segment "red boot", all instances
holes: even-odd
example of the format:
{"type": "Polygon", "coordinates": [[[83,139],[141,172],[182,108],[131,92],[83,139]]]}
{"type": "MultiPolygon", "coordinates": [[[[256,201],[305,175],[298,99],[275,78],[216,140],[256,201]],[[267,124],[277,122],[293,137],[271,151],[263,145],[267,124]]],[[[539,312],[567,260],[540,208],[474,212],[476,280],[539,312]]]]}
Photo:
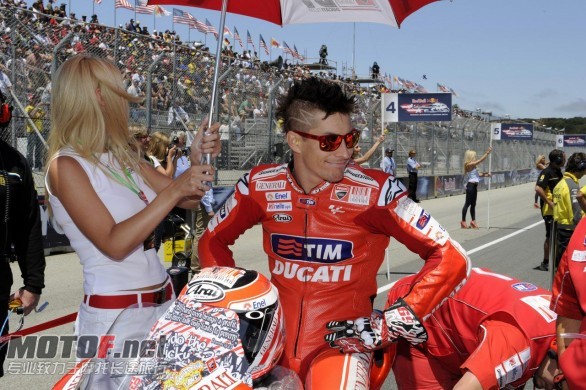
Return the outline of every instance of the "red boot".
{"type": "Polygon", "coordinates": [[[478,225],[477,225],[475,220],[472,220],[470,224],[470,228],[477,229],[479,228],[478,225]]]}
{"type": "Polygon", "coordinates": [[[466,221],[461,221],[460,224],[461,228],[465,229],[469,228],[468,227],[466,223],[466,221]]]}

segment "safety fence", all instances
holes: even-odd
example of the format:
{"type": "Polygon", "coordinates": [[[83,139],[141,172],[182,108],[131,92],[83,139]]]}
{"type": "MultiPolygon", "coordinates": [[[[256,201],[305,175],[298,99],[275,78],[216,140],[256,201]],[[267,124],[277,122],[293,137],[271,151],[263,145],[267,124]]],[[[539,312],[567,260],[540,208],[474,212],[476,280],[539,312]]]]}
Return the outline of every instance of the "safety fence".
{"type": "MultiPolygon", "coordinates": [[[[286,68],[223,56],[218,76],[219,84],[216,102],[211,101],[215,57],[210,52],[148,35],[132,33],[123,29],[36,14],[20,8],[0,7],[0,87],[14,109],[14,120],[0,135],[24,154],[33,168],[40,171],[44,163],[49,122],[50,106],[51,78],[58,67],[68,58],[79,53],[87,53],[109,59],[119,67],[124,76],[124,84],[128,91],[144,98],[144,102],[130,107],[130,124],[142,124],[152,132],[161,131],[169,134],[195,128],[210,111],[213,104],[215,117],[222,125],[223,152],[216,162],[219,172],[217,184],[231,186],[244,171],[260,163],[289,161],[290,152],[273,114],[278,100],[295,79],[308,76],[312,73],[300,64],[286,68]]],[[[423,176],[462,174],[464,152],[471,148],[482,154],[490,144],[490,119],[465,110],[453,110],[453,120],[448,122],[381,123],[380,93],[377,87],[358,85],[337,80],[347,91],[355,94],[358,103],[353,122],[360,131],[362,152],[369,149],[383,131],[386,137],[383,147],[394,149],[398,176],[405,176],[406,159],[410,149],[417,150],[423,176]]],[[[537,155],[546,154],[555,147],[555,134],[543,127],[536,127],[532,141],[495,141],[491,162],[493,171],[521,170],[533,167],[537,155]]],[[[382,151],[380,147],[367,164],[373,167],[379,167],[382,151]]],[[[39,173],[37,185],[44,187],[39,173]]]]}

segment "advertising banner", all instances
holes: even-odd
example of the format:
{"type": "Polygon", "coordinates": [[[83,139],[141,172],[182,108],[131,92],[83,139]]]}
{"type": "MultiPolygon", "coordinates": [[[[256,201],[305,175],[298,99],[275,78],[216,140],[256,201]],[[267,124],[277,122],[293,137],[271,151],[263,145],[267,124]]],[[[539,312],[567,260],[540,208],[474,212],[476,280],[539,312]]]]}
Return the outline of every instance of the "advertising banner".
{"type": "Polygon", "coordinates": [[[586,146],[586,135],[572,134],[570,135],[563,135],[563,147],[582,147],[586,146]]]}
{"type": "Polygon", "coordinates": [[[493,140],[532,140],[533,136],[534,128],[532,124],[520,123],[492,123],[491,126],[492,132],[492,136],[493,140]]]}
{"type": "Polygon", "coordinates": [[[382,110],[382,117],[384,122],[399,122],[420,121],[424,122],[441,121],[451,121],[452,103],[452,93],[446,93],[414,94],[405,93],[401,94],[394,93],[390,94],[383,94],[382,102],[381,106],[382,110]]]}

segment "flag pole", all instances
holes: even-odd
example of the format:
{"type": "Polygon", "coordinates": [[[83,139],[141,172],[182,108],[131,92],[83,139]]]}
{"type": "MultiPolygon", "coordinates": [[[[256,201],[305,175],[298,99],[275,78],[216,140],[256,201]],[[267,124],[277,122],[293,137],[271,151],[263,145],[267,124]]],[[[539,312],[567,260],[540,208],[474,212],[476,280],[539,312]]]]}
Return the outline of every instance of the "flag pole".
{"type": "MultiPolygon", "coordinates": [[[[488,174],[489,172],[488,180],[487,201],[487,231],[490,227],[490,194],[491,190],[492,172],[492,153],[490,153],[489,156],[489,165],[488,174]]],[[[491,123],[489,127],[490,134],[491,132],[490,137],[489,146],[492,150],[493,136],[493,128],[491,123]]]]}

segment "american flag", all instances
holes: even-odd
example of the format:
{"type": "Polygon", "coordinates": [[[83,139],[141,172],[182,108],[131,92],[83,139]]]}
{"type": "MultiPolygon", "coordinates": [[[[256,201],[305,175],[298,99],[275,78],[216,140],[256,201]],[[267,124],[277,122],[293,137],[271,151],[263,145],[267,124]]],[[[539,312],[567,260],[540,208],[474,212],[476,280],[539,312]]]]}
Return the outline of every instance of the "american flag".
{"type": "Polygon", "coordinates": [[[202,21],[197,19],[195,19],[195,28],[200,32],[206,34],[208,33],[208,28],[206,24],[202,21]]]}
{"type": "Polygon", "coordinates": [[[247,43],[251,44],[255,52],[256,52],[256,49],[251,36],[248,30],[247,31],[247,43]]]}
{"type": "Polygon", "coordinates": [[[224,33],[222,34],[226,35],[231,36],[232,34],[228,27],[226,25],[224,28],[224,33]]]}
{"type": "Polygon", "coordinates": [[[147,0],[136,0],[136,7],[135,9],[136,13],[143,14],[153,14],[155,10],[155,6],[150,5],[152,6],[147,5],[147,0]]]}
{"type": "Polygon", "coordinates": [[[300,60],[300,61],[304,61],[304,57],[299,53],[296,47],[296,45],[294,45],[294,56],[300,60]]]}
{"type": "Polygon", "coordinates": [[[445,93],[449,93],[450,91],[447,87],[441,84],[437,83],[437,86],[440,91],[445,93]]]}
{"type": "Polygon", "coordinates": [[[207,32],[212,33],[213,33],[216,38],[217,40],[219,36],[217,29],[211,24],[207,18],[206,21],[207,32]]]}
{"type": "Polygon", "coordinates": [[[269,56],[269,50],[263,37],[260,34],[260,47],[263,48],[267,56],[268,54],[269,56]]]}
{"type": "Polygon", "coordinates": [[[97,4],[101,4],[102,0],[95,0],[96,5],[97,4]]]}
{"type": "Polygon", "coordinates": [[[132,5],[126,0],[116,0],[115,3],[115,8],[124,8],[132,10],[134,9],[132,5]]]}
{"type": "Polygon", "coordinates": [[[237,29],[238,28],[234,27],[234,39],[238,41],[238,42],[242,49],[244,46],[237,29]]]}
{"type": "Polygon", "coordinates": [[[283,51],[284,53],[292,55],[294,58],[295,56],[293,52],[285,41],[284,40],[283,47],[283,51]]]}
{"type": "Polygon", "coordinates": [[[173,22],[175,23],[191,25],[193,22],[193,17],[187,12],[174,8],[173,9],[173,22]]]}

